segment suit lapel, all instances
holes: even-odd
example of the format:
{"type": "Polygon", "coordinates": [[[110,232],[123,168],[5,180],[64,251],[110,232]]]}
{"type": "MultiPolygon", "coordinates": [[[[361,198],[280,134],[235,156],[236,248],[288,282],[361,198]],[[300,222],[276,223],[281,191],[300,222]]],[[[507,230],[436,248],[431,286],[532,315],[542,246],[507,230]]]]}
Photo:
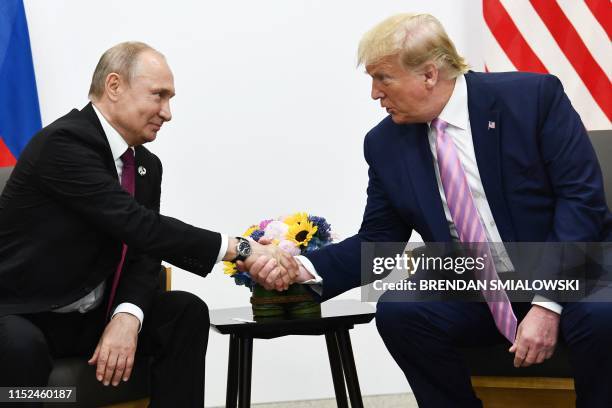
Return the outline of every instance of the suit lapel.
{"type": "Polygon", "coordinates": [[[140,145],[135,148],[135,197],[140,203],[142,199],[143,200],[146,195],[147,181],[145,153],[140,145]]]}
{"type": "Polygon", "coordinates": [[[409,198],[418,200],[421,210],[425,217],[425,224],[429,229],[430,237],[423,236],[425,240],[430,239],[436,242],[449,242],[451,238],[442,203],[435,174],[433,158],[427,136],[428,128],[425,123],[411,126],[405,126],[406,131],[401,137],[404,149],[398,150],[402,156],[399,160],[406,166],[403,174],[407,174],[413,187],[416,197],[409,198]]]}
{"type": "Polygon", "coordinates": [[[467,84],[469,117],[476,159],[483,187],[500,235],[503,241],[515,241],[515,236],[508,207],[504,196],[501,161],[501,122],[503,118],[495,106],[495,99],[489,90],[477,78],[473,72],[465,75],[467,84]]]}

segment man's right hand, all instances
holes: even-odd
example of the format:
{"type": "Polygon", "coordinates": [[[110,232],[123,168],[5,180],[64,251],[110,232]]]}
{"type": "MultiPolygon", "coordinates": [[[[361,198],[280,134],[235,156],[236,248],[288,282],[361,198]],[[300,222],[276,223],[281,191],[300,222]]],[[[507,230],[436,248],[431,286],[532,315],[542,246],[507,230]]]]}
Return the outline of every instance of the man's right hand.
{"type": "Polygon", "coordinates": [[[286,269],[291,272],[292,279],[290,283],[301,283],[310,280],[314,278],[301,263],[291,256],[284,254],[290,259],[291,265],[289,267],[284,264],[280,267],[274,258],[269,258],[265,256],[261,256],[250,266],[249,271],[252,278],[267,289],[277,289],[280,284],[279,280],[283,279],[283,269],[286,269]]]}
{"type": "Polygon", "coordinates": [[[277,247],[270,245],[270,241],[263,239],[258,242],[251,241],[252,253],[244,262],[237,262],[238,269],[243,270],[248,270],[253,280],[268,290],[274,289],[279,291],[286,290],[289,286],[295,282],[299,275],[299,264],[293,257],[281,249],[277,247]]]}

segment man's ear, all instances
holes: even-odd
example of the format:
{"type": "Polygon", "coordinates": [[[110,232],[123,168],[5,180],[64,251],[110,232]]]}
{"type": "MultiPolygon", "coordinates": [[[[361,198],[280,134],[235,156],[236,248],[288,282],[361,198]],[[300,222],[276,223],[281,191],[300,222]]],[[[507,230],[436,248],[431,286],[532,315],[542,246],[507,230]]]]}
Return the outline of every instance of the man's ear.
{"type": "Polygon", "coordinates": [[[422,73],[424,78],[425,84],[427,88],[433,88],[437,83],[439,79],[440,72],[436,65],[430,62],[425,64],[422,68],[422,73]]]}
{"type": "Polygon", "coordinates": [[[122,79],[120,75],[116,73],[111,73],[107,75],[105,83],[105,92],[107,96],[111,101],[116,102],[123,90],[124,85],[122,79]]]}

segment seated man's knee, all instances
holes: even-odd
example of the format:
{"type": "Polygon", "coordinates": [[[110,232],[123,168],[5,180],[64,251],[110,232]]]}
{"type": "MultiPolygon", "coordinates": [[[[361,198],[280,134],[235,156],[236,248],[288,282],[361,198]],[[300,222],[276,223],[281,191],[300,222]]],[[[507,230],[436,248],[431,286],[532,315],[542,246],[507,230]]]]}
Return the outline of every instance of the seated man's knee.
{"type": "Polygon", "coordinates": [[[184,317],[188,320],[206,327],[208,330],[209,322],[209,310],[205,302],[197,296],[189,292],[179,291],[173,291],[172,294],[176,302],[180,304],[184,317]]]}
{"type": "Polygon", "coordinates": [[[576,352],[581,352],[590,355],[597,353],[602,350],[607,350],[612,341],[612,320],[610,317],[612,314],[612,303],[608,302],[582,302],[568,305],[564,309],[561,321],[562,332],[571,348],[576,352]]]}
{"type": "Polygon", "coordinates": [[[420,314],[419,312],[421,304],[417,302],[402,302],[387,298],[383,295],[377,304],[376,317],[376,323],[378,331],[383,338],[396,336],[410,329],[411,325],[413,325],[420,314]]]}
{"type": "MultiPolygon", "coordinates": [[[[28,320],[20,316],[11,315],[0,317],[0,365],[4,373],[0,374],[3,378],[5,373],[9,373],[13,381],[16,381],[15,385],[45,385],[52,367],[52,362],[47,343],[42,332],[28,320]]],[[[5,383],[7,379],[3,379],[2,385],[10,385],[5,383]]]]}
{"type": "Polygon", "coordinates": [[[601,301],[596,303],[585,303],[586,313],[586,319],[590,327],[589,327],[592,332],[593,337],[596,342],[603,345],[609,345],[612,341],[612,303],[608,302],[602,303],[601,301]]]}

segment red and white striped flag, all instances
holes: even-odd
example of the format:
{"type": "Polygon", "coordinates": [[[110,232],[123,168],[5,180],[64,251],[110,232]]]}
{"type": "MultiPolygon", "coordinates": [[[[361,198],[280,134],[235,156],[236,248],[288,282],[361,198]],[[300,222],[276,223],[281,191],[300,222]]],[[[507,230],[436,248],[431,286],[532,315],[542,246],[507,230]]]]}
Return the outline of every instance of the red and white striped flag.
{"type": "Polygon", "coordinates": [[[485,23],[485,69],[489,71],[524,71],[550,73],[559,77],[573,105],[581,117],[588,130],[611,129],[612,111],[612,83],[610,77],[612,70],[612,4],[610,0],[483,0],[483,12],[485,23]]]}

